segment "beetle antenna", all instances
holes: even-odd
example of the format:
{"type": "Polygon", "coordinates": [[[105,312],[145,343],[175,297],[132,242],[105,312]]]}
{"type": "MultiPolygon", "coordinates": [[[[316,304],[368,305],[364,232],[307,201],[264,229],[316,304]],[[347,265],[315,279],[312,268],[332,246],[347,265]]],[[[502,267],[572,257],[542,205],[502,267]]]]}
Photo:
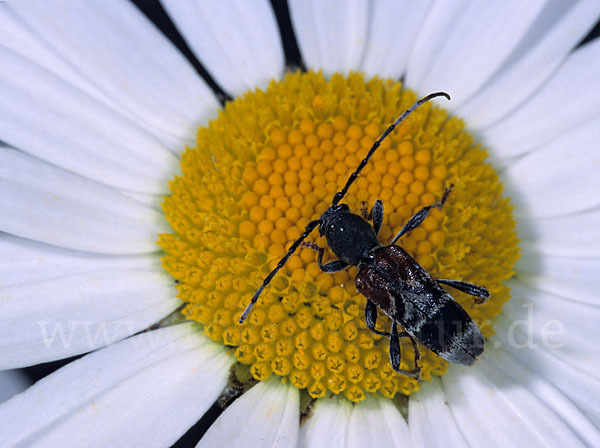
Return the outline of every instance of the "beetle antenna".
{"type": "Polygon", "coordinates": [[[258,289],[252,298],[251,301],[245,309],[240,318],[238,323],[242,324],[248,316],[263,290],[270,282],[274,276],[284,265],[289,258],[314,229],[321,223],[321,219],[315,220],[308,223],[303,233],[290,247],[287,253],[282,258],[277,265],[264,280],[262,284],[258,289]]]}
{"type": "Polygon", "coordinates": [[[350,176],[343,189],[335,194],[332,202],[332,206],[337,205],[347,192],[349,188],[354,181],[368,162],[381,143],[395,128],[399,124],[416,109],[426,102],[436,97],[443,96],[450,101],[451,98],[449,94],[445,92],[434,92],[422,98],[415,103],[408,109],[395,121],[388,127],[373,145],[365,158],[361,162],[355,171],[350,176]]]}

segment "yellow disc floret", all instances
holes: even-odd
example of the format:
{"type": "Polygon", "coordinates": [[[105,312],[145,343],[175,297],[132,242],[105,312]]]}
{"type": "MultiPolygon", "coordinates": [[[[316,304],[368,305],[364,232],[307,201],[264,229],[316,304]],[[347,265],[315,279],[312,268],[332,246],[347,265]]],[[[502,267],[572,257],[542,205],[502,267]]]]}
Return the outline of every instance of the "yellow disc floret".
{"type": "MultiPolygon", "coordinates": [[[[206,336],[231,348],[239,362],[249,366],[250,375],[262,381],[276,374],[315,397],[342,393],[353,402],[363,400],[368,392],[393,397],[396,393],[409,394],[419,387],[415,379],[395,373],[389,362],[388,339],[367,330],[364,320],[365,299],[354,287],[355,267],[331,275],[320,271],[314,250],[304,247],[295,253],[267,287],[244,325],[237,322],[259,285],[310,221],[318,218],[331,203],[333,195],[340,190],[383,130],[416,100],[416,94],[396,82],[373,79],[367,82],[361,75],[334,75],[327,81],[320,73],[288,74],[283,81],[271,83],[266,91],[257,90],[229,103],[214,122],[198,131],[196,148],[187,148],[181,159],[182,174],[170,182],[171,195],[166,197],[162,206],[174,233],[160,235],[164,267],[178,282],[179,297],[187,304],[183,315],[202,324],[206,336]]],[[[343,200],[357,214],[381,198],[386,211],[378,240],[387,244],[417,210],[438,201],[447,185],[454,184],[453,191],[442,211],[435,209],[421,225],[398,241],[435,278],[450,278],[477,283],[491,290],[491,299],[481,306],[474,303],[474,298],[454,290],[450,291],[487,336],[492,334],[492,321],[510,295],[502,282],[511,276],[518,252],[511,207],[493,168],[485,162],[486,153],[464,129],[464,123],[429,102],[413,113],[382,144],[343,200]]],[[[446,372],[447,362],[420,345],[422,379],[446,372]]],[[[413,369],[415,360],[410,342],[402,339],[402,369],[413,369]]],[[[390,320],[380,314],[377,329],[389,332],[390,320]]],[[[308,240],[326,248],[326,241],[315,231],[308,240]]],[[[334,258],[327,251],[324,263],[334,258]]]]}

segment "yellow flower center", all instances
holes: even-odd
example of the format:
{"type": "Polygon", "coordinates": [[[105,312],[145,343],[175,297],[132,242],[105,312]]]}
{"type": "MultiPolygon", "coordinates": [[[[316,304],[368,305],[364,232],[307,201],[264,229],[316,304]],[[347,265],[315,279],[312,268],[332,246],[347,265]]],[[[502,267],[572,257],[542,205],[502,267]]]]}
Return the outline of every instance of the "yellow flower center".
{"type": "MultiPolygon", "coordinates": [[[[360,74],[334,75],[327,81],[320,73],[288,74],[283,81],[273,81],[266,91],[257,90],[231,102],[207,128],[198,129],[197,148],[188,148],[181,158],[182,175],[170,182],[171,195],[166,197],[162,206],[174,233],[160,235],[164,267],[178,282],[179,297],[187,304],[182,314],[200,323],[206,336],[231,348],[240,364],[247,366],[252,377],[263,381],[275,373],[314,397],[342,393],[352,401],[364,400],[366,392],[392,397],[397,393],[409,394],[418,388],[417,380],[394,372],[388,354],[389,339],[369,331],[364,320],[365,297],[357,293],[354,282],[356,267],[333,274],[321,272],[315,251],[304,246],[295,253],[267,287],[244,324],[237,323],[254,293],[294,240],[300,236],[309,221],[320,218],[382,131],[416,100],[416,94],[397,82],[375,79],[366,82],[360,74]]],[[[354,214],[382,199],[386,211],[378,240],[386,245],[418,209],[439,201],[446,186],[455,185],[442,211],[435,209],[421,225],[398,241],[435,278],[457,279],[478,284],[491,290],[491,299],[479,306],[471,296],[448,289],[479,326],[486,337],[492,334],[492,321],[510,295],[502,282],[511,276],[518,252],[511,204],[501,196],[502,187],[493,168],[485,162],[486,153],[464,129],[464,123],[430,102],[417,110],[386,139],[343,199],[354,214]]],[[[444,373],[448,363],[419,344],[422,380],[444,373]]],[[[409,341],[402,339],[402,369],[414,369],[413,351],[409,341]]],[[[381,312],[376,329],[388,332],[392,323],[381,312]]],[[[327,249],[326,241],[315,231],[307,240],[327,249]]],[[[324,263],[335,257],[327,250],[324,263]]]]}

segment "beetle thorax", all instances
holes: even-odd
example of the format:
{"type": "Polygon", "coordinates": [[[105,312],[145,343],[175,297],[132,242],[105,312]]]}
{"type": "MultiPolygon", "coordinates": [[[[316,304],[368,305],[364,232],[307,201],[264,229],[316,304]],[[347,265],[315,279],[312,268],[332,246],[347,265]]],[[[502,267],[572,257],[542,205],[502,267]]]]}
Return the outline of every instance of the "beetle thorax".
{"type": "Polygon", "coordinates": [[[328,242],[330,248],[340,260],[352,265],[358,265],[362,259],[366,257],[370,250],[379,245],[375,232],[372,226],[360,216],[350,212],[347,204],[341,204],[328,208],[321,217],[321,223],[319,227],[320,234],[325,236],[328,242]]]}

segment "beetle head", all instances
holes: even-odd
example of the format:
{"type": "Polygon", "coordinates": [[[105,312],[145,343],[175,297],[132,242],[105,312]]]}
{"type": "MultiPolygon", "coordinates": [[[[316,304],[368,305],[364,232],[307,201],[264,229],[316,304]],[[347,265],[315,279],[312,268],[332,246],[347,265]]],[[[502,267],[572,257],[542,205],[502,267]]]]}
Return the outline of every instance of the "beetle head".
{"type": "Polygon", "coordinates": [[[330,206],[321,216],[320,219],[321,222],[319,226],[319,233],[322,237],[325,234],[324,230],[328,228],[336,218],[341,214],[349,212],[349,206],[346,204],[338,204],[330,206]]]}

